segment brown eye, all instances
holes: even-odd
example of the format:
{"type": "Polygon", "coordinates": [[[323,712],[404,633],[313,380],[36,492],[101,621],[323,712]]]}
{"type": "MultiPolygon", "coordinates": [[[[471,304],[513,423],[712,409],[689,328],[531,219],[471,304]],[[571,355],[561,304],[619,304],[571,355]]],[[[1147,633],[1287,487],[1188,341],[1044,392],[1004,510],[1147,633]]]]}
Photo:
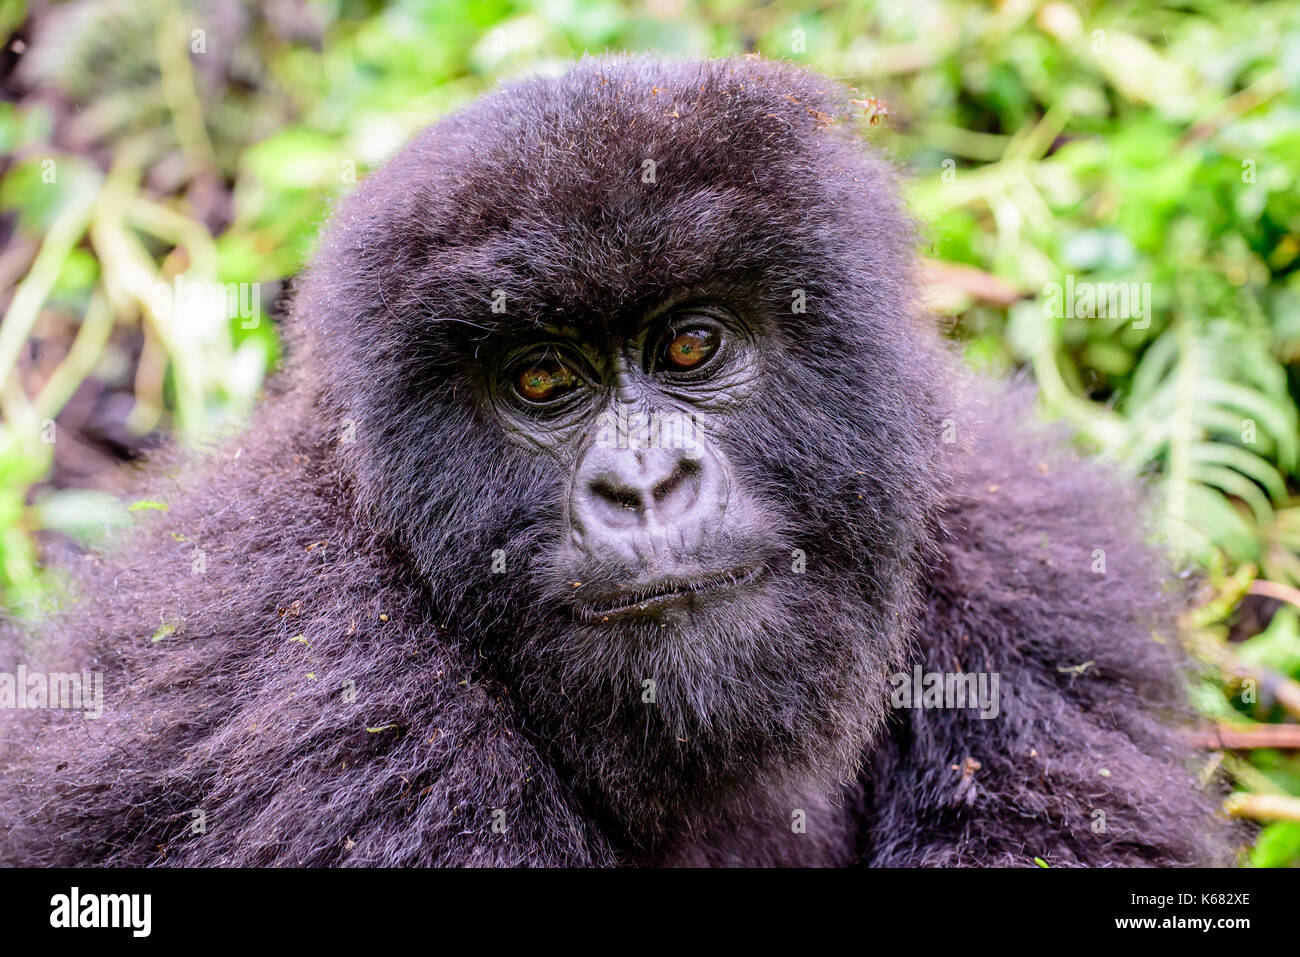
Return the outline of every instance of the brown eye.
{"type": "Polygon", "coordinates": [[[667,343],[664,352],[664,360],[669,367],[681,370],[691,369],[699,366],[715,352],[719,343],[719,335],[713,330],[698,329],[679,333],[667,343]]]}
{"type": "Polygon", "coordinates": [[[576,386],[577,378],[571,369],[558,360],[550,359],[531,364],[519,372],[515,382],[515,387],[518,394],[528,401],[536,403],[548,402],[561,396],[576,386]]]}

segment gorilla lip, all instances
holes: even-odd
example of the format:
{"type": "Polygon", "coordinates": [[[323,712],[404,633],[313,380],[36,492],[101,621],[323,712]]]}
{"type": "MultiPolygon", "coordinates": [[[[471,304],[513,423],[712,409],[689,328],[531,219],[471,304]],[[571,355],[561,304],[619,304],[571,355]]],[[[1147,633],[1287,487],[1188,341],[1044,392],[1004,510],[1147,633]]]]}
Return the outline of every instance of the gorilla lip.
{"type": "Polygon", "coordinates": [[[588,622],[599,623],[630,617],[641,617],[675,604],[690,604],[703,595],[736,590],[756,582],[766,569],[760,565],[735,569],[726,572],[687,577],[669,576],[652,581],[622,586],[622,594],[605,596],[582,604],[578,608],[579,617],[588,622]]]}

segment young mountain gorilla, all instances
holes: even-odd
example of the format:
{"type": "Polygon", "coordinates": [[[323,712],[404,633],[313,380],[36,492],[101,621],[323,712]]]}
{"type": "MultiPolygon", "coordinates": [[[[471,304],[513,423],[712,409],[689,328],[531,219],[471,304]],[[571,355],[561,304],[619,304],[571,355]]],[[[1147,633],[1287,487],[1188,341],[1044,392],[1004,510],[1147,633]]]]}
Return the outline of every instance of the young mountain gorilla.
{"type": "Polygon", "coordinates": [[[608,58],[583,62],[563,77],[515,83],[432,127],[343,202],[296,297],[287,372],[249,430],[198,463],[164,462],[139,538],[123,554],[84,562],[85,604],[0,664],[105,673],[104,717],[46,710],[6,736],[0,856],[13,863],[388,865],[796,864],[979,865],[1190,863],[1218,859],[1224,843],[1167,717],[1178,714],[1178,665],[1159,562],[1142,544],[1136,493],[1022,428],[1026,404],[966,382],[913,299],[913,235],[886,165],[856,142],[850,92],[795,67],[747,59],[691,64],[608,58]],[[997,700],[904,708],[920,673],[997,675],[997,700]]]}

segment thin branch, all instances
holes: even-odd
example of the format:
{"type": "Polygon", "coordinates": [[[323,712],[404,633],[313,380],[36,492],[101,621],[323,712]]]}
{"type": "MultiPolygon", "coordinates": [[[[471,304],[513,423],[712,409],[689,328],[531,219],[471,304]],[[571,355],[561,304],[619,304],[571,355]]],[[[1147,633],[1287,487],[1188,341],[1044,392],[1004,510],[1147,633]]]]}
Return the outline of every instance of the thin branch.
{"type": "Polygon", "coordinates": [[[1237,817],[1246,817],[1262,821],[1287,820],[1300,822],[1300,798],[1286,795],[1266,794],[1235,794],[1225,801],[1224,808],[1227,813],[1237,817]]]}
{"type": "Polygon", "coordinates": [[[1288,602],[1300,608],[1300,589],[1270,581],[1257,579],[1251,583],[1248,589],[1249,593],[1288,602]]]}
{"type": "Polygon", "coordinates": [[[71,250],[79,243],[88,226],[95,203],[95,195],[87,193],[77,196],[58,214],[29,271],[18,287],[0,325],[0,382],[4,387],[3,398],[5,417],[13,421],[19,417],[17,406],[26,402],[21,389],[9,378],[14,374],[19,355],[30,334],[71,250]]]}
{"type": "Polygon", "coordinates": [[[1300,749],[1300,725],[1237,725],[1220,723],[1213,729],[1189,733],[1189,738],[1195,746],[1206,749],[1243,749],[1266,748],[1300,749]]]}

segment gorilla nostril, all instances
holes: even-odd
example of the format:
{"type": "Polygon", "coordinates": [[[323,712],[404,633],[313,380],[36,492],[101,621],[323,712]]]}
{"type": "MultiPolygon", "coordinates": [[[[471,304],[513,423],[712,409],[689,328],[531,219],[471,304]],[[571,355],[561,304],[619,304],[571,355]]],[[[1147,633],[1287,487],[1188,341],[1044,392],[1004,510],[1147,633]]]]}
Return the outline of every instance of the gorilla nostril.
{"type": "Polygon", "coordinates": [[[701,466],[699,462],[685,457],[677,461],[671,474],[656,484],[651,492],[657,508],[667,515],[679,514],[688,510],[697,498],[699,490],[701,466]]]}
{"type": "Polygon", "coordinates": [[[641,508],[642,503],[640,493],[635,489],[625,486],[617,485],[606,480],[602,479],[593,482],[590,487],[592,494],[598,499],[625,509],[634,510],[641,508]]]}
{"type": "Polygon", "coordinates": [[[586,497],[593,516],[600,524],[608,528],[627,528],[640,523],[645,510],[643,499],[639,490],[616,479],[598,478],[588,484],[586,497]]]}

